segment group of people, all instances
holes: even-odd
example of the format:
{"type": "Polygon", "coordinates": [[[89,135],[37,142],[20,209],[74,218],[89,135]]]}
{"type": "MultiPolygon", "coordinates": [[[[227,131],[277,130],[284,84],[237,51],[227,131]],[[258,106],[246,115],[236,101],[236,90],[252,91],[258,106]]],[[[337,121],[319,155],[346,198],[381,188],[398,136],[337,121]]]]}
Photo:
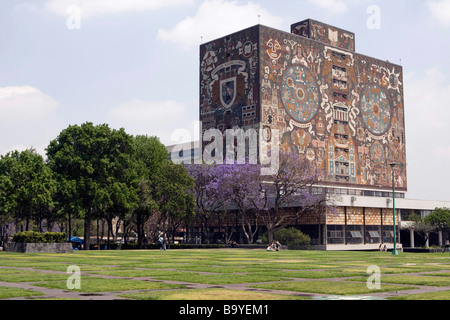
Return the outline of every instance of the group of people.
{"type": "Polygon", "coordinates": [[[281,247],[281,244],[277,241],[272,241],[272,244],[268,246],[266,250],[269,251],[280,251],[281,247]]]}
{"type": "Polygon", "coordinates": [[[380,244],[379,247],[379,249],[377,250],[387,252],[387,247],[385,244],[383,247],[383,244],[380,244]]]}

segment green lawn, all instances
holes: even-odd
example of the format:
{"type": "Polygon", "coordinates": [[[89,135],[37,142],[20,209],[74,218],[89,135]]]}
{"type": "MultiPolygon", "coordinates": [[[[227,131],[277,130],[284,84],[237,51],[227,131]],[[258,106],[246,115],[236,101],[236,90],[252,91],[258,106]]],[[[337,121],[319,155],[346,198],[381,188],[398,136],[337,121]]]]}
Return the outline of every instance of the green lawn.
{"type": "Polygon", "coordinates": [[[188,290],[177,290],[150,292],[144,292],[119,295],[122,297],[138,300],[237,300],[241,301],[246,300],[304,300],[308,298],[297,296],[293,296],[249,291],[241,291],[222,289],[193,289],[188,290]]]}
{"type": "Polygon", "coordinates": [[[352,295],[376,293],[382,292],[395,291],[410,289],[414,289],[414,287],[407,287],[391,285],[382,285],[379,290],[372,290],[367,287],[366,283],[345,282],[323,281],[303,281],[299,282],[289,282],[254,285],[253,288],[260,288],[276,290],[294,291],[298,292],[317,293],[328,295],[352,295]]]}
{"type": "Polygon", "coordinates": [[[27,290],[19,288],[7,287],[0,286],[0,299],[6,299],[22,297],[33,297],[42,296],[43,294],[39,292],[31,290],[27,290]]]}
{"type": "MultiPolygon", "coordinates": [[[[70,275],[66,273],[67,267],[73,265],[78,266],[81,271],[81,292],[93,293],[98,292],[114,292],[123,291],[124,296],[130,299],[177,299],[227,299],[231,296],[244,300],[249,299],[299,299],[298,294],[343,295],[369,295],[374,293],[402,291],[420,286],[450,287],[450,254],[432,253],[401,253],[397,256],[382,252],[342,252],[296,251],[267,252],[263,250],[225,249],[211,249],[207,250],[171,250],[165,251],[151,250],[107,251],[78,251],[68,254],[24,254],[0,252],[0,281],[7,283],[31,283],[37,292],[40,287],[68,290],[66,281],[70,275]],[[371,266],[378,266],[381,271],[381,290],[372,290],[367,288],[366,281],[370,275],[366,269],[371,266]],[[215,286],[240,285],[248,290],[224,288],[189,289],[185,287],[193,284],[215,286]],[[269,293],[257,289],[276,290],[269,293]],[[284,295],[273,294],[279,291],[284,295]]],[[[3,286],[0,291],[1,299],[20,296],[26,297],[31,292],[18,290],[17,292],[3,286]]],[[[431,295],[439,299],[447,299],[449,294],[444,292],[431,295]]]]}

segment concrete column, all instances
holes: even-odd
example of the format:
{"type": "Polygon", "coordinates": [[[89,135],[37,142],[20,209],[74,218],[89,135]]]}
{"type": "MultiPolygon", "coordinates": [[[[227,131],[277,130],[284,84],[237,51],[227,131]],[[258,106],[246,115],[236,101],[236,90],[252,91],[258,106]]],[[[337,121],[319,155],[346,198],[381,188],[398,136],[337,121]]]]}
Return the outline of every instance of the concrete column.
{"type": "Polygon", "coordinates": [[[427,233],[427,238],[425,246],[428,248],[429,246],[429,233],[427,233]]]}
{"type": "Polygon", "coordinates": [[[414,229],[410,229],[410,244],[411,248],[414,248],[415,247],[414,240],[414,229]]]}
{"type": "Polygon", "coordinates": [[[443,243],[442,230],[439,230],[438,232],[439,246],[443,246],[443,243]]]}

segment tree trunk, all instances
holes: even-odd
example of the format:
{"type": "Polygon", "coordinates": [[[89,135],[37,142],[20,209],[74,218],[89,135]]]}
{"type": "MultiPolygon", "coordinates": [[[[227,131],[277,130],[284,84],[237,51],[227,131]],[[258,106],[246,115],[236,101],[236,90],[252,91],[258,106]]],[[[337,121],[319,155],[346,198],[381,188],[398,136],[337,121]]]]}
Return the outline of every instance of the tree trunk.
{"type": "Polygon", "coordinates": [[[71,228],[71,214],[69,209],[68,216],[68,235],[69,241],[70,241],[72,229],[71,228]]]}
{"type": "Polygon", "coordinates": [[[273,225],[269,225],[271,226],[267,226],[268,238],[268,243],[269,245],[272,244],[272,243],[274,239],[274,230],[273,225]]]}
{"type": "Polygon", "coordinates": [[[141,221],[137,221],[136,224],[136,229],[138,236],[138,248],[141,249],[142,249],[143,241],[143,227],[141,221]]]}
{"type": "Polygon", "coordinates": [[[84,222],[84,250],[90,250],[90,230],[91,224],[92,208],[89,208],[85,217],[84,222]]]}

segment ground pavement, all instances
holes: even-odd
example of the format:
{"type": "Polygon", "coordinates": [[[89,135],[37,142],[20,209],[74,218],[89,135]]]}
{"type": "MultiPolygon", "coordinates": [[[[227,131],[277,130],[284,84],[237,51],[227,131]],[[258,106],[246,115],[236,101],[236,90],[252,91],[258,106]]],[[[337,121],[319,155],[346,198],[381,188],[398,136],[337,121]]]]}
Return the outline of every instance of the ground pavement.
{"type": "MultiPolygon", "coordinates": [[[[261,283],[247,283],[233,284],[213,285],[185,282],[165,280],[159,280],[148,277],[141,277],[135,278],[94,274],[81,271],[81,277],[98,277],[108,279],[132,279],[138,281],[151,281],[175,284],[181,284],[186,285],[186,289],[197,289],[216,288],[236,290],[245,290],[258,292],[299,296],[322,300],[382,300],[391,297],[405,295],[444,291],[450,290],[450,287],[439,287],[419,285],[414,285],[415,289],[387,292],[383,292],[360,295],[346,296],[327,295],[315,293],[303,293],[299,292],[275,290],[252,288],[251,286],[261,283]]],[[[70,290],[53,289],[35,286],[32,282],[20,282],[16,283],[0,281],[0,286],[26,289],[40,292],[44,295],[35,297],[24,297],[5,299],[6,300],[54,299],[104,300],[129,300],[118,295],[125,293],[131,293],[151,291],[152,290],[133,290],[89,293],[70,290]]],[[[34,271],[51,274],[67,274],[66,272],[60,271],[43,270],[31,268],[19,267],[4,267],[0,266],[0,268],[4,268],[34,271]]],[[[316,279],[290,278],[294,281],[342,281],[353,277],[346,277],[344,278],[316,279]]],[[[420,272],[414,273],[395,274],[396,276],[401,275],[425,275],[432,272],[420,272]]],[[[389,277],[389,274],[384,274],[383,277],[389,277]]],[[[176,289],[163,289],[166,290],[178,290],[176,289]]],[[[208,272],[198,272],[201,273],[208,274],[208,272]]],[[[385,279],[383,283],[389,283],[385,279]]],[[[404,286],[411,287],[411,285],[405,285],[404,286]]],[[[400,284],[395,285],[402,286],[400,284]]]]}

